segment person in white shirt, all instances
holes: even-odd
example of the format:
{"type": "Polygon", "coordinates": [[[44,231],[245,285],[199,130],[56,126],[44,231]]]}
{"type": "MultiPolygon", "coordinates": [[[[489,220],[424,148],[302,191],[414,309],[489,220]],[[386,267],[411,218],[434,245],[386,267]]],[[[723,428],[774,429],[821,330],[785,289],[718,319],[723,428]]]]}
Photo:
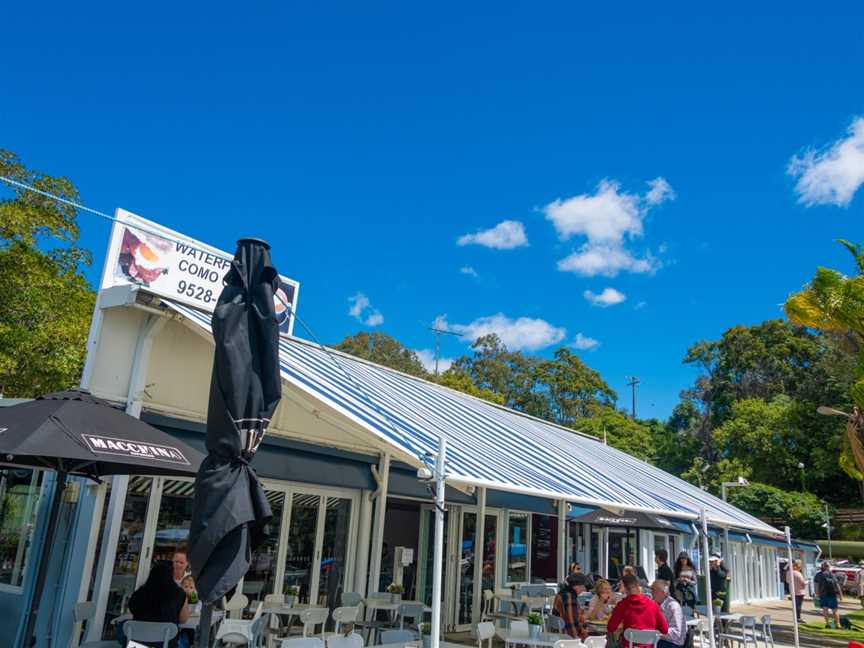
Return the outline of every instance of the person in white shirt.
{"type": "Polygon", "coordinates": [[[656,648],[680,648],[686,644],[687,636],[687,628],[682,608],[676,599],[669,595],[669,582],[662,580],[655,580],[651,586],[653,599],[659,606],[668,623],[669,629],[668,633],[662,636],[656,648]]]}

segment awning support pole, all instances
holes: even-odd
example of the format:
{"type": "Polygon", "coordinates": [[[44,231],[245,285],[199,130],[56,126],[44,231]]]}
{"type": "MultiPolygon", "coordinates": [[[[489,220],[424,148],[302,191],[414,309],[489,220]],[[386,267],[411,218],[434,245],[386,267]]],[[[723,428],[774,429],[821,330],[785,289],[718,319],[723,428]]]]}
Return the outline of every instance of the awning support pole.
{"type": "Polygon", "coordinates": [[[559,582],[562,582],[568,575],[568,537],[569,537],[567,525],[567,504],[566,500],[558,500],[558,548],[557,557],[559,582]]]}
{"type": "Polygon", "coordinates": [[[795,582],[793,570],[792,544],[790,527],[785,526],[785,537],[787,549],[787,556],[788,560],[787,567],[787,577],[789,580],[789,586],[792,603],[793,618],[794,644],[795,648],[799,648],[799,636],[798,619],[797,600],[795,596],[795,582]]]}
{"type": "Polygon", "coordinates": [[[372,544],[369,565],[369,578],[367,586],[367,596],[379,591],[382,557],[383,539],[389,482],[390,464],[391,457],[389,453],[383,453],[379,459],[378,474],[380,481],[375,502],[372,536],[372,544]]]}
{"type": "Polygon", "coordinates": [[[705,604],[707,613],[709,641],[710,648],[715,648],[714,624],[713,597],[711,589],[710,576],[710,563],[708,533],[708,521],[706,511],[703,507],[700,512],[702,535],[702,565],[704,577],[706,600],[705,604]]]}
{"type": "Polygon", "coordinates": [[[443,552],[445,489],[445,482],[444,473],[446,457],[446,441],[442,435],[439,439],[439,446],[435,469],[436,490],[435,495],[435,514],[432,597],[431,644],[430,648],[439,648],[440,644],[441,616],[441,601],[443,558],[443,552]]]}
{"type": "Polygon", "coordinates": [[[472,623],[476,624],[481,621],[483,603],[482,592],[483,571],[485,548],[486,488],[481,486],[477,491],[477,517],[475,527],[474,554],[473,586],[472,599],[472,623]]]}
{"type": "MultiPolygon", "coordinates": [[[[102,544],[94,587],[96,610],[94,617],[87,625],[85,641],[96,641],[101,640],[110,588],[129,480],[129,475],[119,475],[111,478],[111,489],[103,534],[101,540],[102,544]]],[[[142,323],[131,365],[129,388],[127,395],[126,414],[140,419],[143,392],[145,388],[153,341],[168,320],[164,317],[157,317],[149,315],[142,323]]],[[[94,524],[99,524],[99,520],[94,518],[94,524]]],[[[83,574],[83,578],[88,578],[90,574],[83,574]]]]}

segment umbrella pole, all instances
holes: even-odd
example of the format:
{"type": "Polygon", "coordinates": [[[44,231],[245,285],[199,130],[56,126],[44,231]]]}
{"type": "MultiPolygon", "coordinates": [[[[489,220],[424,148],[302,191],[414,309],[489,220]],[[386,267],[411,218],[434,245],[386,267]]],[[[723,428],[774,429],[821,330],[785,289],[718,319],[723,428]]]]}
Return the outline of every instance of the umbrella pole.
{"type": "Polygon", "coordinates": [[[212,614],[213,609],[212,604],[206,604],[201,606],[202,608],[199,623],[199,630],[197,644],[198,648],[209,648],[210,639],[212,614]]]}
{"type": "Polygon", "coordinates": [[[24,632],[21,637],[20,648],[31,648],[36,642],[34,631],[49,564],[49,560],[66,483],[67,475],[66,471],[58,471],[57,477],[46,531],[39,560],[32,596],[24,632]]]}
{"type": "Polygon", "coordinates": [[[797,609],[797,600],[796,598],[792,551],[791,534],[790,527],[785,526],[785,539],[788,559],[787,566],[787,577],[789,581],[789,586],[792,603],[793,616],[794,644],[795,648],[800,647],[798,620],[799,612],[797,609]]]}

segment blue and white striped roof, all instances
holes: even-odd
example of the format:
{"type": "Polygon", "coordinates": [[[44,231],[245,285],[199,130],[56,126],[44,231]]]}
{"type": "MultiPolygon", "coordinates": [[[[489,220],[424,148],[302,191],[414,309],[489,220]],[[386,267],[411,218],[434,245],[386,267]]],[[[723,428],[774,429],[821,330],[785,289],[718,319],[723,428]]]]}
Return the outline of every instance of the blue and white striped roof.
{"type": "MultiPolygon", "coordinates": [[[[281,339],[280,354],[282,377],[288,384],[340,412],[380,440],[413,457],[436,454],[440,434],[447,440],[447,479],[454,482],[622,510],[640,510],[687,519],[695,519],[704,507],[712,524],[776,535],[780,532],[756,518],[678,478],[588,436],[424,380],[292,337],[281,339]]],[[[210,315],[166,300],[166,305],[209,333],[210,315]]]]}

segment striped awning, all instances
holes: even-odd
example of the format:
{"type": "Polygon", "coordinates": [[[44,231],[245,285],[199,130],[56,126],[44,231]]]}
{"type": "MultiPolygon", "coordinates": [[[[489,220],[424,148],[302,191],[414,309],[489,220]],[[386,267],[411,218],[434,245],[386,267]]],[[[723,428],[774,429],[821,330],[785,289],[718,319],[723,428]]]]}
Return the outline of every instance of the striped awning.
{"type": "MultiPolygon", "coordinates": [[[[447,477],[452,482],[559,499],[617,510],[642,511],[693,520],[704,507],[713,524],[773,534],[780,532],[752,516],[682,480],[588,436],[433,383],[292,337],[281,339],[280,354],[282,378],[293,387],[339,412],[386,444],[417,460],[435,454],[442,434],[447,442],[447,477]]],[[[199,328],[210,331],[210,315],[166,300],[166,305],[199,328]]]]}

